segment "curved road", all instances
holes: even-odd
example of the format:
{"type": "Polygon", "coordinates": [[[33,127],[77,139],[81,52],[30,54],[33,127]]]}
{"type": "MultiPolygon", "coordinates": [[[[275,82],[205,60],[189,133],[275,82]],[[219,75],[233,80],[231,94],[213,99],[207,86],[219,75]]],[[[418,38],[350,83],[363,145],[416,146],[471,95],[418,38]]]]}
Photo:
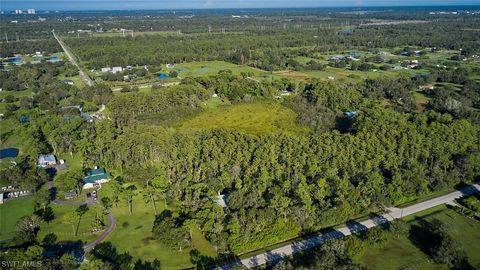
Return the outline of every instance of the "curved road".
{"type": "Polygon", "coordinates": [[[108,223],[108,227],[104,230],[100,236],[90,243],[84,245],[83,250],[84,248],[85,253],[89,251],[95,247],[95,246],[101,242],[115,229],[116,225],[116,221],[113,215],[108,211],[107,214],[108,223]]]}
{"type": "MultiPolygon", "coordinates": [[[[92,249],[98,244],[104,240],[116,227],[116,220],[109,210],[107,210],[107,214],[108,226],[102,233],[100,236],[90,243],[84,245],[83,248],[84,252],[86,253],[92,249]]],[[[74,202],[61,200],[57,198],[56,198],[52,202],[56,204],[68,206],[77,206],[77,207],[84,204],[90,205],[95,204],[98,202],[90,200],[86,202],[74,202]]],[[[54,187],[53,181],[49,181],[48,183],[47,181],[48,189],[50,189],[54,187]]]]}
{"type": "Polygon", "coordinates": [[[330,239],[336,239],[356,233],[388,222],[397,219],[440,205],[453,202],[456,199],[473,194],[480,191],[480,184],[474,184],[474,185],[466,187],[454,192],[419,203],[403,208],[392,208],[386,213],[363,221],[347,223],[344,227],[333,229],[323,234],[319,233],[301,241],[296,242],[244,259],[214,269],[217,270],[228,270],[240,265],[243,265],[248,268],[254,268],[267,263],[277,262],[283,258],[291,255],[320,245],[330,239]]]}

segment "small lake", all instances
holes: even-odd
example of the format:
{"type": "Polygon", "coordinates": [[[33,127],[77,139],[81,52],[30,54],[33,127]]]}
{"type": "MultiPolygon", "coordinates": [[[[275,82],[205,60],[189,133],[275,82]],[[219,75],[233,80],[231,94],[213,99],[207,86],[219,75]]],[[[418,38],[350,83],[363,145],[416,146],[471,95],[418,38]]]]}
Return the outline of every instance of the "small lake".
{"type": "Polygon", "coordinates": [[[46,60],[48,62],[56,62],[60,61],[60,58],[58,57],[51,57],[46,60]]]}
{"type": "Polygon", "coordinates": [[[0,149],[0,159],[7,158],[14,158],[18,156],[19,150],[15,148],[7,148],[3,149],[0,149]]]}
{"type": "Polygon", "coordinates": [[[166,79],[170,78],[170,76],[166,74],[159,74],[157,77],[157,79],[166,79]]]}
{"type": "Polygon", "coordinates": [[[10,59],[9,62],[14,63],[21,63],[23,61],[22,58],[12,58],[14,59],[10,59]]]}

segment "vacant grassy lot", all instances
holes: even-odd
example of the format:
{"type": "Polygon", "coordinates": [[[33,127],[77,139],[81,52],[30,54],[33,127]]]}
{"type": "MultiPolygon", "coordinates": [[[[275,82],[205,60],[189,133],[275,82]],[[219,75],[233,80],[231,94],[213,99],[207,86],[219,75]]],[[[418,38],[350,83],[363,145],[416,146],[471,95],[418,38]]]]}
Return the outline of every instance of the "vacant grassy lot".
{"type": "Polygon", "coordinates": [[[265,71],[247,66],[242,66],[222,61],[205,61],[203,62],[193,62],[181,64],[176,65],[175,68],[171,69],[177,71],[180,77],[189,77],[216,75],[219,71],[229,69],[235,74],[239,74],[242,72],[250,72],[257,76],[262,76],[268,73],[265,71]]]}
{"type": "Polygon", "coordinates": [[[413,93],[416,101],[417,107],[417,112],[423,112],[425,109],[428,103],[430,102],[431,98],[426,95],[420,91],[417,91],[413,93]]]}
{"type": "MultiPolygon", "coordinates": [[[[183,269],[193,267],[191,262],[189,253],[192,249],[186,249],[181,252],[177,251],[165,246],[160,242],[152,237],[152,229],[155,217],[155,214],[151,204],[146,204],[142,197],[137,195],[133,200],[133,211],[132,215],[129,214],[126,202],[121,197],[118,207],[112,207],[111,211],[117,221],[117,227],[105,241],[109,241],[113,243],[120,252],[127,252],[136,259],[149,260],[160,259],[163,269],[183,269]]],[[[217,255],[214,249],[198,229],[193,232],[193,247],[205,256],[216,257],[217,255]]],[[[99,192],[99,196],[111,196],[112,192],[110,188],[109,184],[105,184],[99,192]]],[[[163,203],[158,201],[157,205],[159,214],[164,209],[163,203]]]]}
{"type": "Polygon", "coordinates": [[[34,200],[32,196],[29,197],[12,200],[0,205],[0,242],[10,239],[13,235],[15,229],[15,225],[18,220],[22,217],[33,213],[34,205],[34,200]]]}
{"type": "Polygon", "coordinates": [[[305,127],[300,127],[295,123],[296,115],[293,111],[275,102],[257,102],[253,103],[246,103],[229,106],[223,106],[208,110],[201,114],[180,124],[180,128],[185,129],[205,129],[216,128],[237,129],[245,131],[252,134],[258,135],[276,132],[303,133],[309,130],[305,127]]]}
{"type": "MultiPolygon", "coordinates": [[[[360,261],[361,264],[367,265],[369,269],[432,269],[448,269],[446,266],[435,264],[429,261],[429,257],[410,241],[408,237],[401,237],[398,239],[389,234],[387,244],[383,247],[373,247],[368,249],[363,257],[360,261]]],[[[478,265],[480,261],[478,254],[480,247],[480,222],[467,218],[444,206],[440,206],[415,214],[404,219],[410,226],[419,224],[419,220],[423,219],[429,221],[437,219],[450,225],[452,229],[452,233],[468,256],[469,260],[472,265],[478,265]]]]}

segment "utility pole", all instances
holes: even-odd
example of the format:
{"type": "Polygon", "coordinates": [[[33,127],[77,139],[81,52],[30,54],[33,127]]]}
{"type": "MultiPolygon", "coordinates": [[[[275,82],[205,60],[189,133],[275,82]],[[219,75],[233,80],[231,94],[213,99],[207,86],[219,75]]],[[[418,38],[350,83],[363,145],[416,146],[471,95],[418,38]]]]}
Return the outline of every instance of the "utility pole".
{"type": "Polygon", "coordinates": [[[7,32],[5,32],[5,38],[7,43],[9,43],[8,36],[7,32]]]}
{"type": "Polygon", "coordinates": [[[16,38],[18,42],[19,40],[18,32],[14,32],[16,33],[16,38]]]}
{"type": "Polygon", "coordinates": [[[208,33],[211,34],[211,25],[208,25],[208,33]]]}

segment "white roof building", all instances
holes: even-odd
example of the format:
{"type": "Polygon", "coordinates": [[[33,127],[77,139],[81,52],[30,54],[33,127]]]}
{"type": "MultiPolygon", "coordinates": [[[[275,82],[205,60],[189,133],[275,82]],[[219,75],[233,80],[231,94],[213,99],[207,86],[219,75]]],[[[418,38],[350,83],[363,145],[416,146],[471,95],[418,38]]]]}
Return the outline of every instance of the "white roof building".
{"type": "Polygon", "coordinates": [[[43,154],[45,155],[40,155],[38,159],[38,166],[42,167],[53,166],[51,165],[56,165],[56,159],[54,155],[52,154],[43,154]]]}
{"type": "Polygon", "coordinates": [[[225,200],[226,198],[226,194],[218,194],[218,195],[216,199],[216,203],[223,208],[227,208],[227,205],[225,200]]]}
{"type": "Polygon", "coordinates": [[[124,71],[123,70],[123,68],[121,67],[113,67],[111,71],[111,72],[115,74],[116,73],[124,71]]]}

